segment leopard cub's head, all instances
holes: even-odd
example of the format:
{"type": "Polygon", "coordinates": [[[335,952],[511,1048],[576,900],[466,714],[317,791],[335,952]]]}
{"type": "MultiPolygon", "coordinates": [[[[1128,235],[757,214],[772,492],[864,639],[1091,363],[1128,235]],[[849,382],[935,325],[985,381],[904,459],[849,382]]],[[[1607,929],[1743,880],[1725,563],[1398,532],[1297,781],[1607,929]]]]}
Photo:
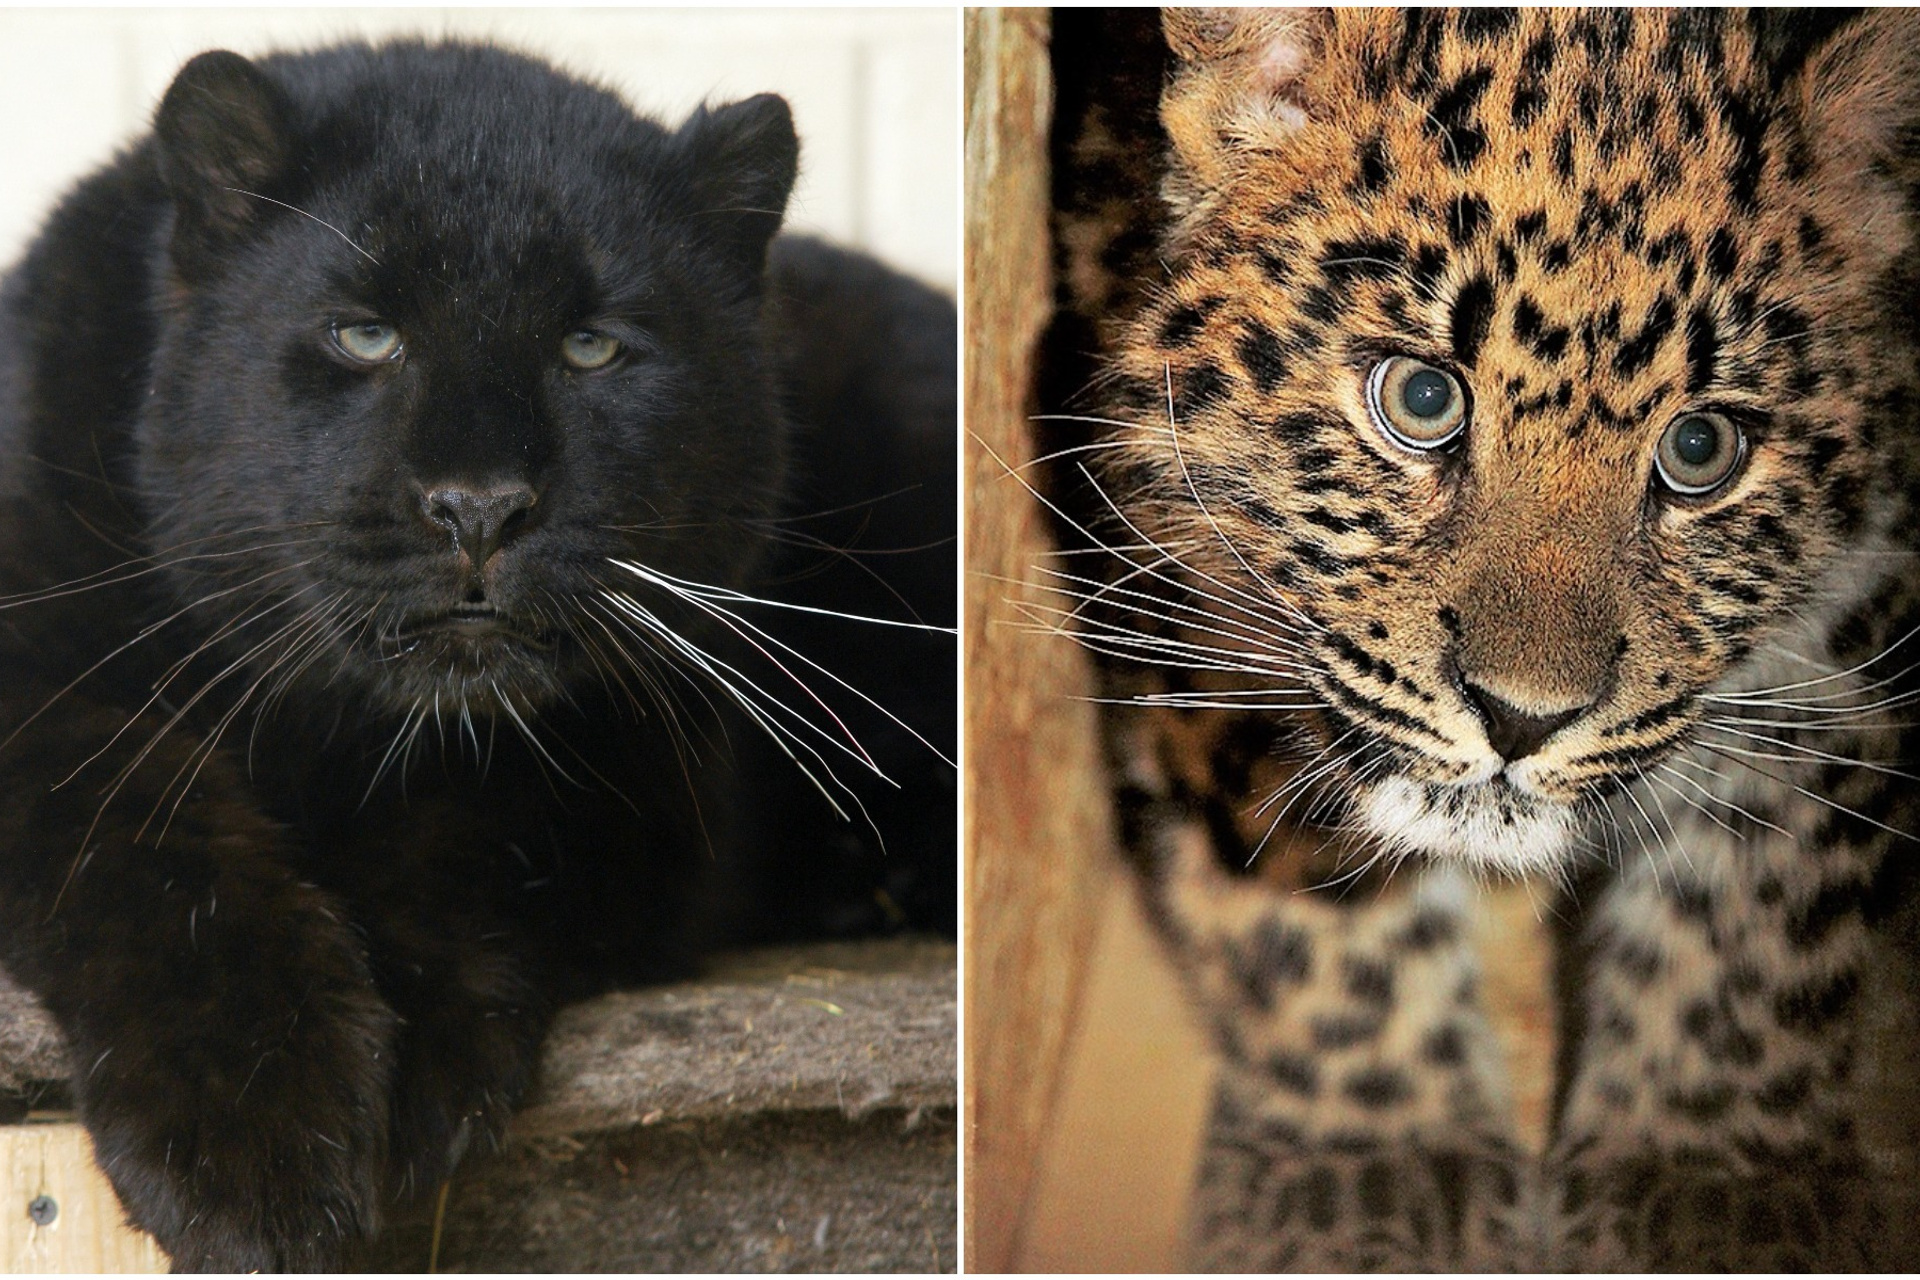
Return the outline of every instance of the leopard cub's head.
{"type": "Polygon", "coordinates": [[[1171,144],[1166,284],[1131,329],[1119,362],[1138,427],[1105,475],[1139,531],[1181,565],[1189,591],[1213,613],[1211,647],[1290,655],[1290,673],[1320,706],[1308,716],[1325,766],[1342,779],[1349,817],[1390,848],[1516,871],[1561,864],[1590,806],[1659,766],[1700,721],[1703,693],[1740,677],[1771,634],[1858,603],[1861,559],[1900,517],[1892,476],[1907,465],[1893,439],[1914,367],[1913,347],[1889,327],[1888,281],[1910,245],[1899,163],[1919,22],[1893,12],[1866,17],[1795,53],[1774,48],[1754,21],[1715,12],[1291,12],[1170,10],[1165,24],[1177,65],[1161,107],[1171,144]]]}

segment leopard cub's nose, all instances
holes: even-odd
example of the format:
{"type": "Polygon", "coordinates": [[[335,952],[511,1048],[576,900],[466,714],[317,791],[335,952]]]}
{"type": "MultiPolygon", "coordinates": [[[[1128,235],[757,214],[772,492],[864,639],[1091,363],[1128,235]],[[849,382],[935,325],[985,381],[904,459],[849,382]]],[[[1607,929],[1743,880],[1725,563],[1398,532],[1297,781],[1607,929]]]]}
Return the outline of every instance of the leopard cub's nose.
{"type": "Polygon", "coordinates": [[[1460,686],[1469,703],[1481,719],[1491,748],[1509,764],[1535,753],[1554,733],[1580,716],[1591,704],[1545,714],[1537,714],[1517,707],[1470,680],[1461,679],[1460,686]]]}

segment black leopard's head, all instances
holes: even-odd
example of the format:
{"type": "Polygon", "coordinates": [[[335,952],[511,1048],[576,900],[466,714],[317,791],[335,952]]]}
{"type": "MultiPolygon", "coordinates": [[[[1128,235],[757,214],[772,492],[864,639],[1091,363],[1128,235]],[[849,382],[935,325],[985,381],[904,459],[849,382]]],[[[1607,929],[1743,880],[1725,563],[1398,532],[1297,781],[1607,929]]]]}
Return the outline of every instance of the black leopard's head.
{"type": "MultiPolygon", "coordinates": [[[[785,442],[760,331],[766,255],[796,173],[797,144],[786,103],[771,95],[697,112],[675,131],[638,117],[613,95],[496,48],[408,43],[250,61],[228,52],[203,53],[181,71],[158,110],[152,152],[172,211],[156,292],[164,309],[138,441],[138,483],[155,548],[219,548],[221,583],[238,584],[222,643],[261,670],[307,671],[372,706],[395,710],[537,707],[565,694],[613,650],[646,642],[643,620],[610,618],[604,588],[622,560],[679,581],[728,587],[750,570],[759,544],[744,526],[769,512],[784,475],[785,442]]],[[[206,566],[174,558],[182,602],[207,594],[206,566]]]]}

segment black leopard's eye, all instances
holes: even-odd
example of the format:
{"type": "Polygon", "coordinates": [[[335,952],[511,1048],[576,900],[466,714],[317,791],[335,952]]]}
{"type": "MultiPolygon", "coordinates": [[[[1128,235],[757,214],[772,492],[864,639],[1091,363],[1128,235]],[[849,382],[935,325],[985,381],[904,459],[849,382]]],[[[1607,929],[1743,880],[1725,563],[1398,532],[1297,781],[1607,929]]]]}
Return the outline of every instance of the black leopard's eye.
{"type": "Polygon", "coordinates": [[[1375,366],[1367,381],[1367,406],[1377,426],[1399,445],[1421,451],[1438,449],[1452,441],[1467,424],[1468,408],[1465,390],[1451,373],[1408,356],[1392,356],[1375,366]]]}
{"type": "Polygon", "coordinates": [[[336,346],[350,358],[361,363],[376,364],[396,359],[403,350],[402,338],[396,327],[376,321],[350,325],[335,325],[330,332],[336,346]]]}
{"type": "Polygon", "coordinates": [[[622,350],[621,342],[607,335],[589,330],[582,330],[569,334],[562,342],[562,356],[569,365],[579,370],[592,370],[602,368],[611,363],[622,350]]]}
{"type": "Polygon", "coordinates": [[[1746,438],[1740,428],[1723,415],[1708,410],[1684,413],[1671,423],[1661,437],[1656,453],[1656,469],[1662,484],[1675,493],[1691,496],[1704,494],[1720,487],[1733,475],[1746,455],[1746,438]]]}

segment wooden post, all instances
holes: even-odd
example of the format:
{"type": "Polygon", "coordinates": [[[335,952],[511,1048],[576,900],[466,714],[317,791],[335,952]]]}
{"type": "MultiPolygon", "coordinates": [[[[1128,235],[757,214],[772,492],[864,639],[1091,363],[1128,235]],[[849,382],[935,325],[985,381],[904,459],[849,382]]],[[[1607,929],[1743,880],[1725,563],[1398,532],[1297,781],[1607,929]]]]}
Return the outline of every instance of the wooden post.
{"type": "Polygon", "coordinates": [[[966,961],[967,1267],[1003,1271],[1016,1261],[1037,1165],[1054,1108],[1098,917],[1103,860],[1111,856],[1112,836],[1092,705],[1081,698],[1093,687],[1084,657],[1071,642],[1030,632],[1013,600],[1053,603],[1036,583],[1050,543],[1039,507],[1010,471],[1029,461],[1035,346],[1051,315],[1053,274],[1047,146],[1051,109],[1047,14],[1043,10],[969,9],[966,14],[966,610],[967,910],[966,961]]]}
{"type": "Polygon", "coordinates": [[[91,1142],[84,1128],[75,1122],[0,1125],[0,1268],[10,1273],[160,1273],[169,1270],[168,1259],[151,1238],[126,1226],[117,1196],[95,1163],[91,1142]]]}

